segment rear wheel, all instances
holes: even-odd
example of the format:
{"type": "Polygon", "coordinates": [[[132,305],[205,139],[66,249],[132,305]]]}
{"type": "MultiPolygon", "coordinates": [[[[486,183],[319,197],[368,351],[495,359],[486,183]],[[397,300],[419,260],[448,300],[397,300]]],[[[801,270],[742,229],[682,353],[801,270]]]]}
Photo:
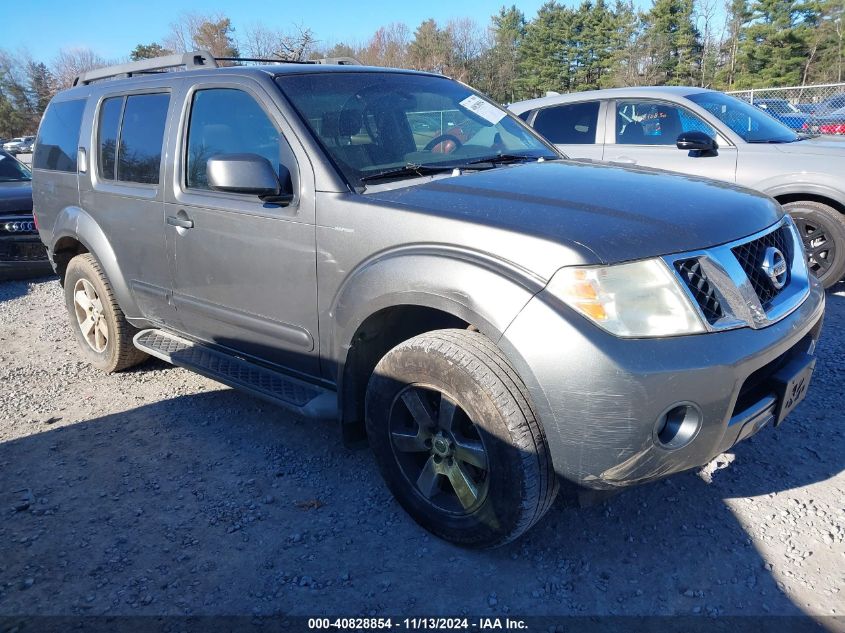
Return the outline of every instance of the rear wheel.
{"type": "Polygon", "coordinates": [[[110,373],[130,367],[146,359],[147,355],[134,346],[132,339],[137,330],[127,322],[115,298],[105,275],[96,259],[89,254],[75,256],[69,263],[66,271],[64,285],[66,304],[70,316],[71,326],[84,357],[97,368],[110,373]]]}
{"type": "Polygon", "coordinates": [[[784,208],[794,220],[802,239],[807,256],[809,268],[818,278],[825,288],[833,287],[845,274],[845,222],[841,213],[827,205],[812,201],[796,201],[785,204],[784,208]]]}
{"type": "Polygon", "coordinates": [[[368,385],[366,407],[368,436],[381,472],[397,500],[418,523],[441,538],[470,547],[496,547],[517,538],[541,518],[555,498],[557,484],[543,431],[533,412],[525,386],[500,350],[482,334],[460,330],[441,330],[420,335],[395,347],[379,362],[368,385]]]}

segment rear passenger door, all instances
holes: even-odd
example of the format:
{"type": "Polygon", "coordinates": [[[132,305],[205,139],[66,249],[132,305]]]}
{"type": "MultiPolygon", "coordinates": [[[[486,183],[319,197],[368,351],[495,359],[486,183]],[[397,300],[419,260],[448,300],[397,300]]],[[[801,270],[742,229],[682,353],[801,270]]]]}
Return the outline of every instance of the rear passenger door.
{"type": "Polygon", "coordinates": [[[554,144],[570,158],[584,158],[602,160],[604,132],[604,103],[600,101],[587,101],[585,102],[553,105],[535,111],[529,120],[535,130],[554,144]]]}
{"type": "Polygon", "coordinates": [[[313,171],[305,153],[261,83],[245,78],[221,79],[191,86],[183,97],[183,111],[172,184],[165,207],[167,240],[175,271],[173,296],[182,332],[242,355],[309,373],[318,373],[316,285],[316,256],[313,171]],[[295,193],[292,203],[285,205],[264,203],[256,195],[211,191],[207,177],[207,160],[213,155],[253,153],[266,158],[278,171],[279,179],[295,193]]]}
{"type": "Polygon", "coordinates": [[[125,93],[105,93],[97,101],[92,133],[93,140],[87,176],[79,176],[81,206],[94,217],[108,237],[123,278],[127,283],[142,314],[127,316],[135,317],[142,316],[156,323],[173,323],[174,313],[168,302],[172,277],[167,257],[164,234],[163,145],[172,93],[159,87],[125,93]]]}

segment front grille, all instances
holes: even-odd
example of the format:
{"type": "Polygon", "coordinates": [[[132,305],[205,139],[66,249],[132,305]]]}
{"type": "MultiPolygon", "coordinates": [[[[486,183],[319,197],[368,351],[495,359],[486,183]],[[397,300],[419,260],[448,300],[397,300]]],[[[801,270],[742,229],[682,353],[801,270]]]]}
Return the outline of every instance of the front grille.
{"type": "Polygon", "coordinates": [[[0,262],[41,262],[47,260],[47,254],[46,249],[42,243],[34,241],[8,241],[4,240],[0,242],[0,262]]]}
{"type": "Polygon", "coordinates": [[[37,233],[37,229],[32,214],[28,215],[15,215],[0,217],[0,235],[33,235],[37,233]]]}
{"type": "Polygon", "coordinates": [[[762,267],[766,249],[770,247],[775,247],[783,253],[787,266],[787,277],[785,286],[789,284],[793,256],[791,231],[786,224],[777,229],[755,240],[736,246],[731,249],[733,253],[745,272],[764,309],[766,309],[770,303],[781,291],[774,286],[762,267]]]}
{"type": "Polygon", "coordinates": [[[676,269],[686,284],[705,317],[710,324],[714,324],[724,316],[724,312],[716,294],[715,290],[702,269],[699,259],[693,258],[675,261],[676,269]]]}

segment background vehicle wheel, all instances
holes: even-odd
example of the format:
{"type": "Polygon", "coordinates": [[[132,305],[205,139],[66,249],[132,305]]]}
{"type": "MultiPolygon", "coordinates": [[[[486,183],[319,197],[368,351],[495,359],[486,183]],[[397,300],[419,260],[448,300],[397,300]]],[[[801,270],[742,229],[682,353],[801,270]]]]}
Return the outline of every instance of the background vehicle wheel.
{"type": "Polygon", "coordinates": [[[819,279],[825,288],[829,288],[840,280],[845,274],[845,219],[836,209],[821,203],[810,201],[796,201],[783,205],[795,222],[804,243],[810,269],[819,279]]]}
{"type": "Polygon", "coordinates": [[[83,355],[95,367],[109,373],[126,369],[146,359],[148,355],[134,347],[132,339],[137,330],[127,322],[115,299],[107,279],[96,259],[91,254],[83,254],[73,258],[68,265],[65,276],[64,288],[66,305],[70,316],[71,326],[83,355]]]}
{"type": "Polygon", "coordinates": [[[368,437],[382,475],[397,500],[418,523],[441,538],[469,547],[496,547],[520,536],[543,516],[554,500],[558,486],[543,430],[535,416],[524,384],[500,350],[481,333],[459,330],[439,330],[418,336],[396,346],[379,362],[369,382],[366,401],[366,420],[368,437]]]}

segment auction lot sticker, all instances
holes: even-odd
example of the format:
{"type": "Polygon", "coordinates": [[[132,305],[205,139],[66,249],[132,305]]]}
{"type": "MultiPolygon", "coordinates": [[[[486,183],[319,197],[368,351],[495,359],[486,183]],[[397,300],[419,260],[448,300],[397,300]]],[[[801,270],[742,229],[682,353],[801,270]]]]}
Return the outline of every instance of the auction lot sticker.
{"type": "Polygon", "coordinates": [[[487,101],[475,95],[471,95],[458,103],[460,106],[472,112],[490,122],[494,124],[498,123],[504,117],[506,113],[487,101]]]}

